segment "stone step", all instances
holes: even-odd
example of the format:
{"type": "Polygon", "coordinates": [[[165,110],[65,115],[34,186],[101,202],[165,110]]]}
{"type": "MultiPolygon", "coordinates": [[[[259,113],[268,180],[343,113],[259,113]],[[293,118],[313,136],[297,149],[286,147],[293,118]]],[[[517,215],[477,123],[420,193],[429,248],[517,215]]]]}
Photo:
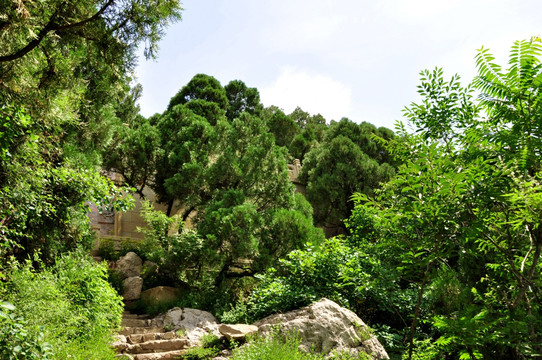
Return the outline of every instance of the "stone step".
{"type": "Polygon", "coordinates": [[[153,340],[135,344],[128,344],[123,351],[124,353],[133,354],[151,353],[152,352],[156,353],[172,351],[177,350],[181,350],[187,347],[188,343],[188,340],[184,338],[175,338],[177,339],[163,340],[153,340]]]}
{"type": "Polygon", "coordinates": [[[158,353],[151,353],[137,354],[133,356],[133,360],[164,360],[177,359],[187,351],[185,350],[175,350],[173,351],[164,352],[158,353]]]}
{"type": "Polygon", "coordinates": [[[150,316],[145,314],[135,314],[127,312],[124,312],[122,316],[123,319],[139,319],[143,320],[150,319],[150,316]]]}
{"type": "Polygon", "coordinates": [[[127,338],[127,342],[131,344],[141,343],[143,342],[155,340],[169,340],[177,338],[177,337],[176,333],[172,332],[166,332],[164,333],[156,333],[136,334],[128,335],[127,338]]]}
{"type": "Polygon", "coordinates": [[[146,319],[130,318],[123,318],[121,324],[122,327],[146,327],[150,325],[150,320],[146,319]]]}
{"type": "Polygon", "coordinates": [[[134,334],[138,334],[159,333],[163,333],[166,331],[161,327],[150,327],[145,326],[141,327],[125,327],[118,333],[121,335],[128,336],[134,334]]]}

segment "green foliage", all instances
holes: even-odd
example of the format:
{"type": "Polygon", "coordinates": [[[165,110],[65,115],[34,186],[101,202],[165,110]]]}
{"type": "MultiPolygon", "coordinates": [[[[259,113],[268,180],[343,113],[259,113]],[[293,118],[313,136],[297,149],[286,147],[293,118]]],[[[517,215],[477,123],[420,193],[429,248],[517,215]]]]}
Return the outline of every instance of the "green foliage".
{"type": "Polygon", "coordinates": [[[182,355],[182,359],[189,360],[201,360],[210,359],[216,356],[221,352],[218,348],[211,347],[213,348],[195,347],[190,349],[187,352],[182,355]]]}
{"type": "Polygon", "coordinates": [[[182,355],[182,359],[191,360],[201,360],[210,359],[218,355],[222,346],[222,342],[216,335],[212,334],[205,334],[202,338],[202,342],[201,346],[195,347],[190,349],[182,355]]]}
{"type": "Polygon", "coordinates": [[[111,238],[101,238],[100,241],[98,249],[98,253],[103,259],[108,260],[118,260],[120,256],[118,251],[115,248],[115,241],[111,238]]]}
{"type": "Polygon", "coordinates": [[[39,332],[43,333],[43,340],[51,345],[51,358],[65,358],[69,355],[76,359],[106,359],[114,354],[109,345],[112,339],[112,330],[119,327],[123,308],[121,299],[108,283],[106,265],[96,263],[81,252],[76,252],[59,257],[54,267],[42,267],[36,271],[29,262],[21,265],[16,263],[12,264],[8,274],[9,282],[3,295],[16,306],[14,316],[24,316],[27,323],[26,329],[36,340],[39,332]]]}
{"type": "Polygon", "coordinates": [[[322,144],[312,150],[306,155],[299,179],[307,184],[306,194],[307,198],[314,208],[314,217],[316,222],[325,227],[327,235],[337,235],[345,232],[343,220],[349,217],[354,204],[349,199],[354,192],[370,194],[384,182],[391,178],[394,174],[394,167],[383,161],[388,160],[387,151],[379,151],[380,145],[372,139],[377,129],[366,123],[358,125],[344,118],[341,122],[332,124],[329,129],[322,144]]]}
{"type": "Polygon", "coordinates": [[[288,116],[284,114],[281,110],[276,110],[267,121],[267,125],[270,131],[273,135],[275,139],[275,143],[279,146],[289,146],[294,138],[300,131],[299,126],[288,116]]]}
{"type": "Polygon", "coordinates": [[[224,87],[229,104],[226,112],[226,116],[229,121],[233,121],[234,119],[239,117],[241,113],[246,112],[252,115],[259,115],[263,107],[260,102],[260,96],[258,90],[255,88],[248,88],[241,80],[232,80],[224,87]]]}
{"type": "Polygon", "coordinates": [[[157,150],[159,147],[159,136],[157,128],[151,124],[150,120],[146,119],[139,115],[123,117],[123,125],[116,127],[114,135],[107,152],[104,157],[104,167],[108,169],[115,169],[115,171],[122,175],[127,184],[134,187],[139,195],[143,197],[143,188],[151,180],[153,167],[159,154],[157,150]]]}
{"type": "Polygon", "coordinates": [[[353,231],[354,243],[366,241],[382,251],[378,257],[386,266],[396,268],[402,278],[414,285],[417,295],[409,332],[409,351],[405,358],[518,359],[533,356],[541,352],[537,335],[541,330],[539,298],[542,244],[540,228],[541,209],[540,154],[539,132],[541,47],[539,39],[515,42],[510,55],[509,68],[504,72],[487,50],[481,49],[476,57],[479,75],[470,87],[462,88],[457,75],[448,81],[444,80],[442,70],[424,71],[419,91],[424,100],[405,109],[405,115],[417,129],[417,135],[410,134],[399,124],[399,137],[392,141],[390,150],[402,163],[395,177],[373,198],[359,194],[354,197],[357,204],[349,224],[353,231]],[[473,92],[476,88],[482,92],[478,103],[474,103],[473,92]]]}
{"type": "Polygon", "coordinates": [[[157,1],[150,5],[132,1],[119,2],[77,1],[5,2],[2,14],[7,21],[2,22],[0,33],[0,165],[0,220],[2,228],[2,259],[13,253],[20,259],[39,250],[45,260],[52,262],[55,254],[74,249],[77,244],[90,243],[90,228],[82,220],[87,210],[84,204],[88,202],[105,203],[121,193],[99,173],[102,152],[108,149],[114,127],[123,127],[121,117],[133,118],[138,91],[130,92],[130,73],[135,65],[134,59],[138,43],[145,42],[147,56],[153,56],[167,22],[180,19],[180,4],[176,1],[157,1]]]}
{"type": "Polygon", "coordinates": [[[225,90],[217,79],[211,76],[203,74],[197,74],[191,79],[189,83],[180,90],[170,101],[168,108],[169,111],[176,105],[181,104],[185,104],[191,101],[198,100],[203,100],[212,103],[216,103],[220,108],[225,110],[228,106],[229,101],[225,90]]]}
{"type": "Polygon", "coordinates": [[[302,341],[297,334],[291,334],[283,335],[277,332],[267,336],[257,336],[250,339],[246,345],[233,350],[232,360],[252,360],[256,359],[261,360],[321,360],[325,359],[342,360],[368,360],[372,358],[367,354],[359,354],[359,356],[355,356],[346,351],[340,352],[334,352],[328,356],[317,353],[308,353],[298,348],[302,341]]]}
{"type": "Polygon", "coordinates": [[[21,107],[11,106],[1,106],[2,111],[7,120],[6,125],[13,121],[20,124],[25,118],[25,130],[19,132],[19,138],[5,149],[6,158],[1,162],[2,174],[0,181],[0,215],[3,233],[0,239],[4,260],[10,253],[22,258],[39,250],[44,258],[51,261],[55,254],[75,248],[77,244],[90,247],[95,239],[85,216],[88,210],[85,202],[92,201],[100,205],[108,205],[119,209],[125,208],[128,204],[121,192],[114,184],[94,169],[81,167],[74,162],[61,160],[61,154],[52,155],[62,150],[41,142],[45,135],[39,132],[39,125],[27,116],[21,107]]]}
{"type": "Polygon", "coordinates": [[[191,282],[197,280],[194,276],[192,268],[197,263],[201,256],[203,249],[203,240],[195,231],[187,229],[182,229],[182,223],[178,216],[169,217],[162,212],[155,210],[150,202],[144,202],[142,205],[142,215],[148,225],[144,228],[138,229],[144,234],[145,238],[139,245],[138,252],[141,256],[157,264],[159,269],[148,269],[149,273],[143,273],[146,279],[148,274],[151,278],[154,274],[159,274],[160,280],[164,283],[161,285],[174,285],[180,280],[183,282],[191,282]]]}
{"type": "Polygon", "coordinates": [[[289,311],[307,305],[322,298],[326,297],[363,315],[367,321],[377,318],[381,320],[396,318],[397,309],[408,314],[410,308],[404,305],[409,296],[399,292],[393,271],[384,269],[375,258],[370,257],[360,249],[350,248],[339,237],[326,240],[317,246],[308,245],[306,250],[298,250],[291,252],[274,268],[267,270],[265,274],[257,276],[261,281],[253,290],[246,301],[226,315],[231,317],[240,316],[240,320],[247,317],[250,322],[273,313],[289,311]],[[389,294],[392,290],[396,292],[392,303],[389,294]]]}
{"type": "Polygon", "coordinates": [[[39,329],[27,330],[27,325],[25,320],[21,317],[17,317],[12,313],[15,308],[13,305],[7,302],[2,302],[0,305],[0,358],[7,360],[15,360],[19,359],[32,360],[44,360],[51,359],[50,354],[50,346],[43,341],[43,334],[39,329]]]}
{"type": "MultiPolygon", "coordinates": [[[[431,360],[435,359],[444,358],[445,355],[440,351],[437,345],[429,339],[420,339],[414,341],[414,349],[411,358],[415,360],[431,360]]],[[[403,360],[409,359],[408,353],[405,352],[402,357],[403,360]]]]}
{"type": "Polygon", "coordinates": [[[302,164],[306,154],[313,148],[317,147],[323,140],[324,136],[328,129],[326,125],[326,120],[319,114],[312,116],[298,107],[287,116],[294,121],[300,129],[295,132],[295,135],[289,144],[287,144],[290,154],[292,158],[301,160],[302,164]]]}
{"type": "Polygon", "coordinates": [[[299,350],[300,340],[298,336],[282,336],[278,334],[273,334],[275,335],[264,337],[257,337],[251,340],[244,346],[234,349],[233,353],[232,360],[250,360],[254,359],[267,360],[317,360],[322,359],[322,356],[315,354],[310,354],[299,350]]]}

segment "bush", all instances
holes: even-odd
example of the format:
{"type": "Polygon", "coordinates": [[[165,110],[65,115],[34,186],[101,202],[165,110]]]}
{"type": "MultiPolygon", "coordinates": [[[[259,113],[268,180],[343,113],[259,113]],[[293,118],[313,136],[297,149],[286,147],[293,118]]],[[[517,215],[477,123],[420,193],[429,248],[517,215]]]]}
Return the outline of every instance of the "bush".
{"type": "Polygon", "coordinates": [[[244,346],[238,348],[233,351],[232,360],[252,360],[256,359],[261,360],[322,360],[325,358],[318,354],[310,354],[299,350],[300,341],[299,337],[293,335],[283,336],[276,333],[272,335],[264,337],[256,337],[251,340],[244,346]]]}
{"type": "Polygon", "coordinates": [[[297,334],[291,334],[283,335],[276,331],[267,337],[257,336],[249,340],[247,344],[236,349],[233,352],[232,360],[322,360],[326,359],[335,360],[370,360],[372,356],[362,353],[357,356],[355,356],[346,351],[334,352],[328,357],[318,353],[308,353],[299,349],[301,341],[297,334]]]}
{"type": "Polygon", "coordinates": [[[12,304],[3,301],[0,305],[0,359],[5,360],[15,360],[19,359],[30,360],[44,360],[51,359],[50,354],[50,346],[43,341],[43,333],[38,329],[34,328],[29,331],[26,321],[22,317],[17,317],[12,313],[15,308],[12,304]]]}
{"type": "Polygon", "coordinates": [[[183,359],[190,360],[199,360],[210,359],[218,355],[222,347],[223,343],[218,337],[213,334],[207,334],[202,337],[202,345],[191,349],[182,356],[183,359]]]}
{"type": "Polygon", "coordinates": [[[114,261],[118,260],[120,256],[119,252],[115,250],[115,244],[113,239],[109,238],[101,238],[100,241],[99,245],[98,250],[99,255],[104,259],[108,260],[112,260],[114,261]]]}
{"type": "MultiPolygon", "coordinates": [[[[264,275],[258,276],[261,281],[253,290],[246,303],[238,305],[231,311],[225,314],[228,320],[241,320],[245,316],[249,321],[258,319],[273,313],[289,311],[307,305],[324,297],[328,298],[358,313],[363,313],[364,319],[369,322],[378,317],[396,318],[396,314],[390,306],[390,291],[397,290],[396,280],[393,272],[381,267],[377,260],[358,249],[348,246],[343,239],[336,238],[326,240],[318,246],[307,246],[307,250],[297,250],[289,253],[286,259],[280,260],[278,267],[269,269],[264,275]],[[240,319],[233,319],[236,314],[240,319]]],[[[397,304],[401,304],[401,300],[397,299],[397,304]]]]}
{"type": "Polygon", "coordinates": [[[54,266],[36,269],[29,261],[23,264],[13,263],[7,274],[8,282],[5,295],[8,300],[16,306],[15,316],[19,317],[23,315],[33,336],[38,336],[37,327],[41,326],[45,341],[51,345],[52,358],[91,359],[109,359],[115,354],[109,345],[112,341],[112,330],[119,327],[123,309],[121,299],[107,281],[107,271],[105,263],[98,264],[87,255],[79,251],[70,253],[58,258],[54,266]]]}

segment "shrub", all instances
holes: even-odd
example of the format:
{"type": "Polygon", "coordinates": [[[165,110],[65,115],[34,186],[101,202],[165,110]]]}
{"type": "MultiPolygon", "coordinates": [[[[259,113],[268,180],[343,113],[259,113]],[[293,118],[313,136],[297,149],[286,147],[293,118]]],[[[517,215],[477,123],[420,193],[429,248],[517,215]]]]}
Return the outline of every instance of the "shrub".
{"type": "Polygon", "coordinates": [[[318,353],[308,353],[299,349],[301,341],[297,334],[291,334],[283,335],[276,331],[267,337],[257,336],[249,340],[247,344],[236,349],[233,352],[232,360],[322,360],[326,359],[335,360],[370,360],[371,356],[362,352],[357,356],[350,354],[348,351],[334,352],[328,357],[318,353]]]}
{"type": "Polygon", "coordinates": [[[193,348],[184,354],[182,358],[188,360],[199,360],[210,359],[218,355],[222,346],[222,341],[218,337],[213,334],[205,334],[202,338],[202,342],[201,346],[193,348]]]}
{"type": "Polygon", "coordinates": [[[98,264],[80,250],[58,258],[56,264],[50,267],[41,266],[38,270],[29,261],[23,264],[14,263],[8,271],[8,281],[5,297],[16,306],[15,316],[19,317],[23,314],[33,335],[38,337],[37,327],[41,326],[45,341],[51,345],[52,358],[91,359],[109,359],[115,354],[109,345],[112,341],[112,330],[119,327],[123,309],[121,299],[107,281],[107,271],[105,263],[98,264]]]}
{"type": "Polygon", "coordinates": [[[115,244],[113,239],[109,238],[101,238],[100,241],[99,245],[98,250],[99,255],[104,259],[109,260],[118,260],[120,256],[118,252],[118,251],[115,250],[115,244]]]}
{"type": "Polygon", "coordinates": [[[260,284],[256,286],[244,305],[239,305],[226,315],[248,316],[248,320],[255,320],[273,313],[289,311],[307,305],[324,297],[328,298],[358,313],[363,312],[366,322],[377,315],[387,314],[393,318],[397,317],[390,307],[389,294],[390,290],[395,290],[396,284],[392,273],[381,267],[378,261],[358,249],[348,246],[341,238],[326,239],[320,246],[307,246],[307,250],[297,250],[289,253],[286,259],[280,260],[278,267],[269,269],[265,274],[259,276],[260,284]],[[241,309],[246,305],[246,310],[241,309]]]}
{"type": "Polygon", "coordinates": [[[43,341],[43,334],[40,330],[36,328],[29,330],[26,322],[22,317],[17,317],[12,313],[15,308],[12,304],[3,301],[0,305],[0,359],[5,360],[14,360],[18,359],[33,360],[44,360],[51,359],[50,354],[50,346],[43,341]]]}
{"type": "Polygon", "coordinates": [[[232,360],[252,360],[256,359],[261,360],[322,360],[325,358],[318,354],[310,354],[299,350],[300,341],[299,337],[293,335],[283,336],[275,333],[274,335],[263,337],[256,337],[251,340],[244,346],[238,348],[233,351],[232,360]]]}

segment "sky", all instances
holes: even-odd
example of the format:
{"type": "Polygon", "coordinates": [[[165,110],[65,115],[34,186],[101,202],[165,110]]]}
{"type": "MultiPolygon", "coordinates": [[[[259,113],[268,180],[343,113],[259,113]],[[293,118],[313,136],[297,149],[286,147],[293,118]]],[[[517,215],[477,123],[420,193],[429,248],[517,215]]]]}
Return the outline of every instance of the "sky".
{"type": "Polygon", "coordinates": [[[393,129],[396,121],[402,119],[402,108],[419,99],[416,90],[422,70],[443,67],[446,78],[458,73],[466,85],[476,74],[474,57],[480,47],[489,48],[499,64],[506,65],[508,53],[514,41],[542,35],[542,0],[304,0],[183,0],[183,20],[169,27],[161,43],[157,60],[145,60],[141,54],[136,72],[137,81],[144,87],[139,103],[144,117],[163,112],[172,97],[198,73],[214,76],[224,86],[232,80],[242,80],[247,86],[258,88],[263,106],[275,105],[290,114],[297,106],[314,115],[320,113],[329,121],[346,117],[358,123],[365,121],[393,129]]]}

